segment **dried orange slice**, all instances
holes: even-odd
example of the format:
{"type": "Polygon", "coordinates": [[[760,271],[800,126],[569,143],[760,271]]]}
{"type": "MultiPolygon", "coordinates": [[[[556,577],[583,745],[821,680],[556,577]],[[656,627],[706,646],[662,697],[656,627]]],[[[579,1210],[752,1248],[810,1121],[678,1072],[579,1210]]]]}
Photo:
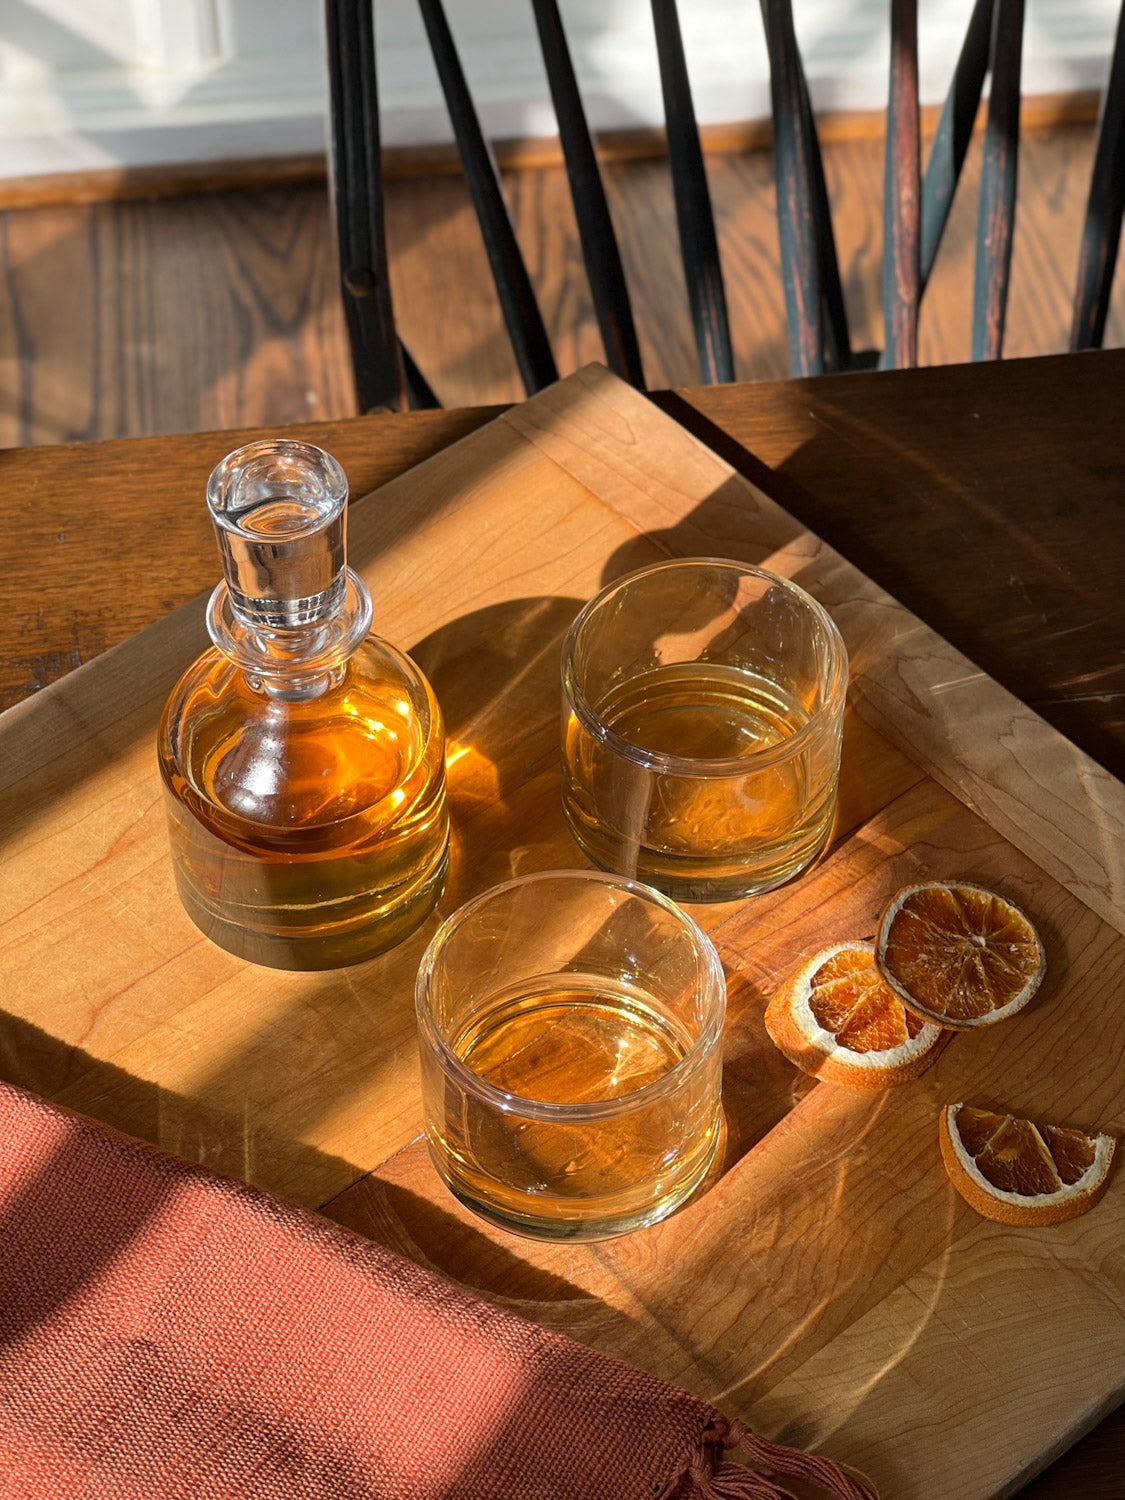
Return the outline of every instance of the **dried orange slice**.
{"type": "Polygon", "coordinates": [[[1032,998],[1046,970],[1043,949],[1034,927],[1021,911],[999,895],[973,884],[938,882],[907,887],[896,893],[881,920],[875,943],[876,963],[886,982],[913,1013],[946,1028],[969,1029],[992,1024],[1021,1010],[1032,998]]]}
{"type": "Polygon", "coordinates": [[[1088,1136],[1076,1130],[1032,1123],[1027,1120],[958,1103],[946,1106],[940,1117],[940,1145],[947,1173],[960,1195],[982,1216],[1009,1225],[1041,1225],[1059,1223],[1087,1212],[1104,1194],[1117,1141],[1109,1135],[1088,1136]]]}
{"type": "Polygon", "coordinates": [[[828,947],[804,964],[767,1006],[764,1023],[773,1042],[795,1066],[823,1081],[865,1088],[882,1088],[914,1079],[934,1060],[944,1035],[940,1027],[912,1016],[881,978],[875,966],[873,944],[865,942],[845,942],[828,947]]]}

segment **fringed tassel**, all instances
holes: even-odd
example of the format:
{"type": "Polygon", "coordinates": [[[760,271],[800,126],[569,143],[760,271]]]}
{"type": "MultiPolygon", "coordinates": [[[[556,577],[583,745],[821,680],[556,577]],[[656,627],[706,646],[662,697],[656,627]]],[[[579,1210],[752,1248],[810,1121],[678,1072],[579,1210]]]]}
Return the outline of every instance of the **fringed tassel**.
{"type": "Polygon", "coordinates": [[[877,1491],[861,1472],[839,1462],[769,1442],[755,1435],[745,1423],[712,1422],[704,1431],[700,1446],[683,1484],[676,1492],[677,1500],[796,1500],[791,1491],[765,1475],[802,1480],[814,1484],[835,1500],[879,1500],[877,1491]],[[724,1450],[740,1447],[756,1467],[752,1469],[722,1460],[724,1450]]]}

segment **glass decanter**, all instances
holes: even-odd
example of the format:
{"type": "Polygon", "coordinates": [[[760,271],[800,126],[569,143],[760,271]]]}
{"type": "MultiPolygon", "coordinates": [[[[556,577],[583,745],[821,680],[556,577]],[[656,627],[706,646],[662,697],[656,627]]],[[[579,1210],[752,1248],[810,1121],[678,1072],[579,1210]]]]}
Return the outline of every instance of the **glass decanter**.
{"type": "Polygon", "coordinates": [[[370,632],[373,602],[363,581],[345,563],[347,481],[339,463],[319,448],[297,441],[260,441],[231,453],[211,474],[206,495],[226,576],[210,599],[207,622],[213,645],[184,674],[168,699],[158,736],[176,883],[187,913],[210,939],[247,960],[277,968],[311,970],[354,964],[396,945],[420,924],[441,894],[448,863],[449,824],[445,796],[443,727],[439,708],[427,680],[409,658],[370,632]]]}

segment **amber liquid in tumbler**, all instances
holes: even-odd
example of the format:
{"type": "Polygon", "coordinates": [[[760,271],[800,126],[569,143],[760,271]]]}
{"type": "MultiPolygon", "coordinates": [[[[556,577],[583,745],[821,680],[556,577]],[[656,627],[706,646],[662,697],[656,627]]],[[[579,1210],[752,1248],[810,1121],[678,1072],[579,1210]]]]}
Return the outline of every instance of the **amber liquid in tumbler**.
{"type": "Polygon", "coordinates": [[[283,968],[320,969],[351,964],[392,947],[418,925],[440,895],[446,870],[448,833],[440,714],[431,694],[429,724],[422,723],[403,682],[395,680],[383,652],[368,644],[337,670],[326,690],[301,702],[272,697],[216,651],[207,652],[183,678],[166,711],[160,734],[160,757],[172,834],[173,863],[180,896],[193,920],[213,941],[252,961],[283,968]]]}
{"type": "Polygon", "coordinates": [[[810,723],[807,709],[774,681],[735,667],[697,662],[654,669],[620,684],[594,706],[600,721],[640,750],[697,761],[745,762],[745,768],[730,763],[721,775],[687,775],[639,767],[586,730],[572,713],[566,727],[563,797],[571,829],[588,855],[605,868],[633,873],[680,900],[721,898],[727,881],[738,887],[757,878],[763,890],[803,867],[827,837],[834,812],[839,736],[816,735],[794,756],[762,756],[794,739],[810,723]]]}
{"type": "MultiPolygon", "coordinates": [[[[663,1217],[688,1196],[708,1170],[718,1136],[718,1089],[708,1083],[720,1063],[717,1049],[681,1081],[647,1101],[577,1121],[511,1112],[461,1091],[444,1079],[445,1109],[430,1115],[442,1121],[435,1158],[453,1191],[494,1221],[543,1238],[593,1238],[607,1221],[639,1227],[663,1217]]],[[[567,973],[528,981],[493,998],[452,1040],[453,1053],[475,1074],[507,1093],[549,1104],[583,1105],[622,1100],[666,1078],[689,1053],[692,1043],[681,1023],[644,992],[604,978],[567,973]]]]}

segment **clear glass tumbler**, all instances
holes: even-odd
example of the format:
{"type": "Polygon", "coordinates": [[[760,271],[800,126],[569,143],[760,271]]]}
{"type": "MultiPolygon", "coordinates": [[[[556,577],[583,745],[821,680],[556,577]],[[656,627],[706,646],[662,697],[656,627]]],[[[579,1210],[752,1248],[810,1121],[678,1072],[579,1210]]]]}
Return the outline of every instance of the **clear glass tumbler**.
{"type": "Polygon", "coordinates": [[[639,879],[680,901],[728,900],[768,891],[797,874],[817,856],[830,836],[835,811],[848,659],[839,631],[826,611],[796,584],[760,569],[722,559],[688,559],[657,564],[614,582],[583,608],[570,630],[563,652],[563,806],[572,834],[588,857],[602,868],[639,879]]]}
{"type": "Polygon", "coordinates": [[[603,1239],[659,1221],[684,1201],[703,1179],[714,1156],[720,1125],[721,1043],[726,997],[723,971],[714,947],[692,920],[662,895],[633,882],[590,871],[532,874],[492,889],[459,910],[439,928],[421,963],[417,983],[425,1128],[434,1165],[453,1194],[484,1218],[523,1235],[551,1239],[603,1239]]]}

